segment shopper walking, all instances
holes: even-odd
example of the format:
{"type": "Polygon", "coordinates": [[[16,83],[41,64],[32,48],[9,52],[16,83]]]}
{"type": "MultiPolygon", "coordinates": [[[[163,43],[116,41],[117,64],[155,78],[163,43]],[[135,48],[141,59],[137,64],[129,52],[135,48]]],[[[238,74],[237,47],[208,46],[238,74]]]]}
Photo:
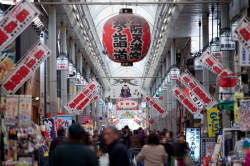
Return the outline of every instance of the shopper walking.
{"type": "Polygon", "coordinates": [[[162,137],[161,144],[162,145],[163,145],[165,149],[165,151],[168,155],[168,162],[164,165],[167,166],[171,166],[171,165],[173,161],[172,156],[173,158],[174,152],[173,146],[169,143],[168,142],[166,137],[164,137],[163,139],[162,137]]]}
{"type": "Polygon", "coordinates": [[[142,127],[141,127],[137,130],[139,131],[139,135],[142,136],[143,139],[145,140],[147,137],[147,135],[144,131],[142,127]]]}
{"type": "Polygon", "coordinates": [[[82,139],[84,134],[84,130],[81,126],[77,124],[74,124],[69,127],[69,140],[55,149],[52,155],[50,163],[51,166],[98,166],[98,163],[97,158],[92,150],[91,150],[84,145],[82,143],[82,139]]]}
{"type": "Polygon", "coordinates": [[[185,142],[185,137],[182,135],[181,134],[178,138],[178,142],[176,143],[174,152],[175,154],[176,159],[178,163],[177,165],[180,166],[186,166],[185,162],[185,158],[188,152],[189,152],[189,148],[187,142],[185,142]]]}
{"type": "Polygon", "coordinates": [[[130,145],[129,152],[130,160],[132,163],[134,156],[134,155],[138,154],[143,146],[144,142],[143,138],[137,133],[139,133],[138,130],[134,130],[133,133],[133,134],[130,138],[130,145]]]}
{"type": "Polygon", "coordinates": [[[106,126],[104,132],[104,138],[106,142],[108,150],[109,158],[110,165],[108,166],[130,166],[129,157],[128,152],[126,148],[123,144],[118,141],[119,137],[119,133],[117,129],[113,126],[106,126]]]}
{"type": "Polygon", "coordinates": [[[158,135],[154,133],[152,133],[148,136],[147,141],[147,145],[144,145],[141,151],[137,156],[136,159],[137,161],[141,161],[144,160],[144,166],[163,166],[167,161],[168,157],[163,146],[161,144],[160,146],[158,135]]]}
{"type": "Polygon", "coordinates": [[[172,131],[168,131],[167,133],[166,131],[166,136],[168,143],[172,145],[173,146],[174,146],[176,142],[174,141],[173,137],[174,135],[172,131]]]}
{"type": "Polygon", "coordinates": [[[129,126],[126,125],[123,130],[123,134],[122,138],[124,145],[128,148],[129,148],[129,144],[130,136],[132,136],[132,132],[130,131],[129,126]]]}
{"type": "Polygon", "coordinates": [[[57,136],[59,137],[54,138],[51,143],[50,148],[50,155],[51,157],[52,153],[56,147],[60,145],[64,142],[66,141],[67,137],[65,136],[65,132],[66,133],[64,128],[63,127],[59,127],[57,131],[57,136]]]}

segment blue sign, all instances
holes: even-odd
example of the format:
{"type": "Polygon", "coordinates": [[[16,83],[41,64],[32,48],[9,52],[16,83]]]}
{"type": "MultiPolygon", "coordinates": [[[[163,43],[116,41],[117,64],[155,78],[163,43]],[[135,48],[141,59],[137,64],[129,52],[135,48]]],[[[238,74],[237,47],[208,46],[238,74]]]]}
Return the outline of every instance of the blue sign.
{"type": "Polygon", "coordinates": [[[55,125],[54,120],[55,119],[51,118],[49,119],[44,119],[42,120],[43,124],[44,125],[45,125],[46,130],[48,133],[51,139],[56,137],[55,132],[55,127],[54,123],[55,125]]]}

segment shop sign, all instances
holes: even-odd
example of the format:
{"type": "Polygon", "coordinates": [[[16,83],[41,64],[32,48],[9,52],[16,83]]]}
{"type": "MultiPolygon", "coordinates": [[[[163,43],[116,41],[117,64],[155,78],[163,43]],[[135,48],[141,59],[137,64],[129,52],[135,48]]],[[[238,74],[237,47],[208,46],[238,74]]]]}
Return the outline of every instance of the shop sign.
{"type": "Polygon", "coordinates": [[[203,70],[203,67],[201,63],[198,58],[195,58],[194,61],[194,66],[195,64],[194,69],[197,70],[203,70]]]}
{"type": "Polygon", "coordinates": [[[7,94],[6,101],[6,109],[4,117],[4,124],[7,125],[16,125],[16,118],[18,115],[19,98],[19,96],[18,95],[14,95],[8,96],[7,94]]]}
{"type": "Polygon", "coordinates": [[[119,107],[122,109],[132,109],[136,107],[138,107],[138,103],[135,101],[130,100],[126,101],[119,101],[117,105],[119,107]]]}
{"type": "Polygon", "coordinates": [[[210,46],[212,54],[213,53],[217,53],[221,52],[220,45],[216,42],[212,43],[210,46]]]}
{"type": "Polygon", "coordinates": [[[180,76],[180,71],[177,67],[173,67],[170,71],[170,79],[173,80],[177,80],[180,76]]]}
{"type": "Polygon", "coordinates": [[[201,136],[201,129],[199,128],[186,128],[186,141],[189,145],[190,151],[189,150],[189,155],[190,155],[194,163],[195,162],[199,162],[201,158],[200,146],[201,136]]]}
{"type": "Polygon", "coordinates": [[[31,115],[19,115],[19,125],[22,126],[31,126],[32,122],[32,120],[31,115]]]}
{"type": "MultiPolygon", "coordinates": [[[[71,62],[68,63],[68,70],[66,72],[67,75],[73,75],[73,64],[71,62]]],[[[68,77],[68,76],[67,76],[68,77]]]]}
{"type": "Polygon", "coordinates": [[[51,51],[45,45],[40,42],[39,42],[29,51],[28,51],[27,55],[23,56],[26,57],[22,59],[20,63],[17,64],[17,66],[11,74],[3,81],[1,90],[3,94],[14,94],[27,80],[40,65],[51,53],[51,51]]]}
{"type": "Polygon", "coordinates": [[[13,9],[9,11],[1,21],[0,24],[0,50],[2,50],[6,47],[12,42],[13,42],[15,38],[16,38],[29,26],[34,19],[34,18],[39,16],[40,14],[39,10],[32,4],[28,1],[21,1],[18,5],[14,6],[13,9]]]}
{"type": "Polygon", "coordinates": [[[49,138],[52,139],[56,137],[56,133],[54,119],[52,118],[48,119],[43,119],[42,122],[45,127],[46,131],[49,135],[49,138]]]}
{"type": "Polygon", "coordinates": [[[250,52],[250,31],[248,27],[249,27],[250,23],[246,17],[244,15],[239,22],[237,27],[236,28],[235,32],[237,35],[238,40],[243,47],[248,51],[250,52]]]}
{"type": "Polygon", "coordinates": [[[190,100],[190,99],[176,84],[176,86],[172,88],[170,92],[177,98],[177,100],[183,104],[191,114],[199,116],[200,114],[200,110],[192,100],[190,100]]]}
{"type": "Polygon", "coordinates": [[[76,80],[75,85],[78,86],[83,86],[85,81],[82,75],[80,74],[82,73],[77,72],[76,76],[76,80]]]}
{"type": "Polygon", "coordinates": [[[59,57],[57,57],[57,70],[66,70],[66,72],[69,68],[69,61],[67,57],[66,57],[64,53],[60,53],[59,57]]]}
{"type": "Polygon", "coordinates": [[[77,71],[75,67],[74,66],[73,64],[72,69],[73,73],[70,75],[67,74],[67,78],[70,79],[76,79],[77,73],[77,71]]]}
{"type": "Polygon", "coordinates": [[[238,21],[237,21],[233,23],[232,22],[231,29],[231,35],[232,33],[231,40],[234,41],[238,41],[238,37],[236,32],[235,31],[238,25],[238,21]]]}
{"type": "Polygon", "coordinates": [[[216,108],[211,108],[207,110],[207,114],[208,130],[208,136],[211,137],[215,137],[215,135],[219,134],[219,120],[218,109],[216,108]]]}
{"type": "Polygon", "coordinates": [[[250,52],[243,47],[242,44],[239,44],[239,65],[242,66],[250,66],[250,52]]]}
{"type": "Polygon", "coordinates": [[[163,80],[162,86],[161,87],[162,91],[167,91],[167,85],[166,80],[163,80]]]}
{"type": "Polygon", "coordinates": [[[180,81],[191,91],[195,94],[198,99],[203,103],[203,106],[207,109],[212,108],[216,103],[217,105],[216,99],[200,84],[198,80],[187,71],[186,71],[180,76],[179,81],[180,81]]]}
{"type": "Polygon", "coordinates": [[[239,126],[240,122],[240,115],[238,107],[239,107],[238,102],[237,101],[241,99],[243,99],[244,95],[244,93],[235,93],[234,96],[234,102],[235,100],[234,105],[234,121],[235,125],[234,123],[235,126],[239,126]]]}
{"type": "Polygon", "coordinates": [[[220,45],[221,51],[225,51],[234,50],[236,49],[236,45],[234,40],[233,42],[231,39],[231,32],[229,31],[224,32],[222,35],[221,33],[220,40],[220,45]]]}
{"type": "Polygon", "coordinates": [[[240,100],[239,113],[240,111],[240,130],[242,131],[246,131],[250,130],[250,100],[240,100]]]}
{"type": "Polygon", "coordinates": [[[210,138],[202,137],[201,140],[201,157],[205,157],[209,154],[212,155],[214,151],[214,148],[216,144],[216,140],[214,136],[214,138],[210,138]]]}
{"type": "Polygon", "coordinates": [[[135,121],[140,127],[141,125],[141,121],[137,119],[134,119],[134,123],[135,121]]]}
{"type": "Polygon", "coordinates": [[[68,131],[68,129],[72,124],[73,117],[70,115],[59,115],[61,116],[57,116],[57,122],[58,128],[61,127],[63,127],[67,133],[68,131]]]}
{"type": "Polygon", "coordinates": [[[145,98],[146,102],[151,105],[152,105],[153,109],[154,108],[161,114],[165,112],[162,106],[155,101],[148,93],[145,98]]]}
{"type": "Polygon", "coordinates": [[[32,96],[30,95],[21,95],[19,99],[19,114],[22,115],[32,115],[32,96]]]}

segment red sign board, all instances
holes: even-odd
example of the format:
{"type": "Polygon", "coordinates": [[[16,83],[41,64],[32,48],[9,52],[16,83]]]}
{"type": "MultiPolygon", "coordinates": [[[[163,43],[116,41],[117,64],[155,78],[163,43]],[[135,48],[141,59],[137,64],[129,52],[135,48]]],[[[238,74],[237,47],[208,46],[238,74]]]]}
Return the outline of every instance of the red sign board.
{"type": "Polygon", "coordinates": [[[159,113],[163,114],[164,112],[164,111],[163,107],[154,100],[151,96],[147,94],[145,98],[146,102],[150,104],[151,106],[152,104],[152,107],[156,109],[159,113]]]}

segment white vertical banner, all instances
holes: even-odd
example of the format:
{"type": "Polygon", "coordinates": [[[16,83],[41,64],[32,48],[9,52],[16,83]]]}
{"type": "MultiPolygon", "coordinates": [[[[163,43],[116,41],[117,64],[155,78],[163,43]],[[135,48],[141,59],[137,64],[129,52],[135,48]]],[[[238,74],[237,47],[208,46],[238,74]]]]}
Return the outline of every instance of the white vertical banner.
{"type": "Polygon", "coordinates": [[[30,95],[20,95],[19,104],[19,114],[22,115],[32,115],[32,96],[30,95]]]}
{"type": "Polygon", "coordinates": [[[242,44],[239,44],[239,65],[242,66],[250,66],[250,52],[243,47],[242,44]]]}
{"type": "Polygon", "coordinates": [[[239,112],[240,114],[240,130],[243,131],[249,131],[250,129],[250,100],[240,100],[239,112]]]}
{"type": "Polygon", "coordinates": [[[15,125],[16,123],[16,117],[18,116],[19,96],[17,95],[9,96],[9,94],[6,98],[6,109],[4,117],[4,124],[7,125],[15,125]]]}
{"type": "Polygon", "coordinates": [[[250,23],[248,19],[244,16],[243,16],[239,22],[237,27],[236,28],[235,32],[237,35],[238,40],[243,47],[250,52],[250,31],[249,27],[250,23]]]}

